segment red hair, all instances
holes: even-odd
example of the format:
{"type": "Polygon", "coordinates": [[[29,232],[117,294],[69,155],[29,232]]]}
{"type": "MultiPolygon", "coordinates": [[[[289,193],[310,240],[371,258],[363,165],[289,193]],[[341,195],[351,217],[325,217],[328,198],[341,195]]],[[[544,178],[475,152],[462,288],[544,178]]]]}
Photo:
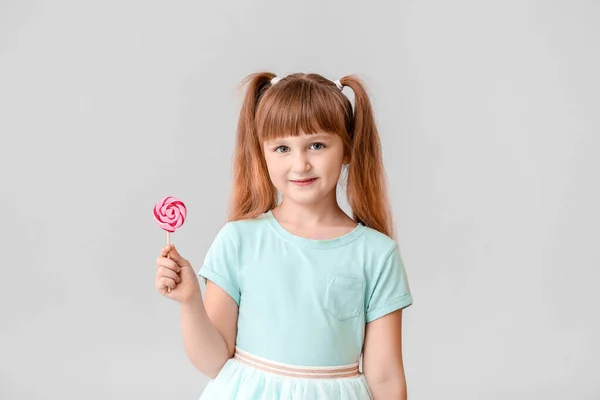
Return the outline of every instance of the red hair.
{"type": "Polygon", "coordinates": [[[362,81],[354,75],[345,76],[339,80],[341,84],[351,88],[354,93],[354,111],[350,101],[332,81],[317,74],[296,73],[282,78],[275,86],[270,83],[275,74],[268,72],[250,74],[239,85],[247,87],[238,122],[236,146],[233,161],[233,183],[228,215],[228,221],[254,218],[277,206],[277,190],[270,180],[262,148],[263,141],[288,136],[297,136],[303,132],[309,134],[323,132],[338,134],[343,142],[345,154],[350,156],[346,189],[346,194],[355,222],[361,223],[395,239],[395,233],[387,191],[385,171],[383,166],[380,140],[373,116],[372,106],[362,81]]]}

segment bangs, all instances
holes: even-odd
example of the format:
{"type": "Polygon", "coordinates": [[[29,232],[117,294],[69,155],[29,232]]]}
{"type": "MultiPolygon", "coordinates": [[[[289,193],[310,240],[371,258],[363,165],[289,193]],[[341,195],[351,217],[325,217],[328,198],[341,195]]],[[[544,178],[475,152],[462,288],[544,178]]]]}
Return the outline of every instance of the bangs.
{"type": "Polygon", "coordinates": [[[256,125],[258,137],[261,143],[272,140],[292,136],[298,136],[302,134],[329,133],[337,134],[343,137],[348,130],[351,119],[351,106],[349,101],[337,87],[323,84],[306,79],[296,79],[288,80],[284,79],[266,90],[259,103],[256,113],[256,125]]]}

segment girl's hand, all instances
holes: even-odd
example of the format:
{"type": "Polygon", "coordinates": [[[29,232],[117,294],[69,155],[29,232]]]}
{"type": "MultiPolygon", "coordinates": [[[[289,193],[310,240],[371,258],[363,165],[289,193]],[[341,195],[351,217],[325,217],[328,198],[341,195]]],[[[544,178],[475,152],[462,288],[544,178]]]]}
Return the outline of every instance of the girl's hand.
{"type": "Polygon", "coordinates": [[[192,300],[197,296],[201,295],[200,287],[198,279],[190,262],[182,257],[176,250],[174,245],[168,245],[163,247],[157,260],[157,265],[156,286],[160,294],[181,303],[186,303],[192,300]]]}

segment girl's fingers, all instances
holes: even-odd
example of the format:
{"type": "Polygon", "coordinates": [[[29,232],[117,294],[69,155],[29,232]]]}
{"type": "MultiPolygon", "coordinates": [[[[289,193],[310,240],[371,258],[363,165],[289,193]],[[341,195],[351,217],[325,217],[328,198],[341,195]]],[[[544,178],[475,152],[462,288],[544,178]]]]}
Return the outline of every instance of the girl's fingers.
{"type": "Polygon", "coordinates": [[[174,290],[181,281],[180,273],[182,268],[179,264],[180,263],[184,266],[190,266],[188,261],[182,258],[172,244],[162,247],[156,262],[157,268],[157,286],[160,293],[167,296],[174,290]]]}
{"type": "Polygon", "coordinates": [[[169,245],[170,249],[168,251],[168,257],[178,263],[181,263],[185,261],[178,252],[174,245],[169,245]]]}
{"type": "Polygon", "coordinates": [[[166,295],[168,292],[169,291],[167,286],[162,281],[157,281],[157,287],[158,289],[161,294],[166,295]]]}
{"type": "Polygon", "coordinates": [[[168,289],[166,288],[170,288],[172,290],[174,290],[175,289],[177,285],[173,279],[167,277],[163,277],[159,279],[160,287],[160,292],[164,294],[168,293],[168,289]]]}
{"type": "Polygon", "coordinates": [[[172,249],[173,245],[166,245],[161,248],[160,256],[163,257],[167,257],[168,254],[171,249],[172,249]]]}
{"type": "Polygon", "coordinates": [[[159,278],[166,277],[173,279],[176,283],[180,283],[181,279],[179,275],[174,271],[170,269],[163,267],[161,267],[158,272],[158,274],[159,278]]]}
{"type": "Polygon", "coordinates": [[[170,269],[178,273],[179,273],[181,269],[178,264],[174,261],[168,258],[164,257],[160,257],[159,256],[156,262],[157,266],[157,269],[161,267],[165,267],[170,269]]]}

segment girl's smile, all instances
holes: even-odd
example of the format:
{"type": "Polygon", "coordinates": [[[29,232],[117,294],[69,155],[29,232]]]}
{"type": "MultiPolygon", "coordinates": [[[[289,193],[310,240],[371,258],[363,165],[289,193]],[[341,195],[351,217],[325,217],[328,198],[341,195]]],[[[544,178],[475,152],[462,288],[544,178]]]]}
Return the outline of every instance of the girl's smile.
{"type": "Polygon", "coordinates": [[[317,178],[311,178],[313,179],[301,180],[292,180],[292,182],[298,186],[307,186],[313,183],[317,178]]]}

